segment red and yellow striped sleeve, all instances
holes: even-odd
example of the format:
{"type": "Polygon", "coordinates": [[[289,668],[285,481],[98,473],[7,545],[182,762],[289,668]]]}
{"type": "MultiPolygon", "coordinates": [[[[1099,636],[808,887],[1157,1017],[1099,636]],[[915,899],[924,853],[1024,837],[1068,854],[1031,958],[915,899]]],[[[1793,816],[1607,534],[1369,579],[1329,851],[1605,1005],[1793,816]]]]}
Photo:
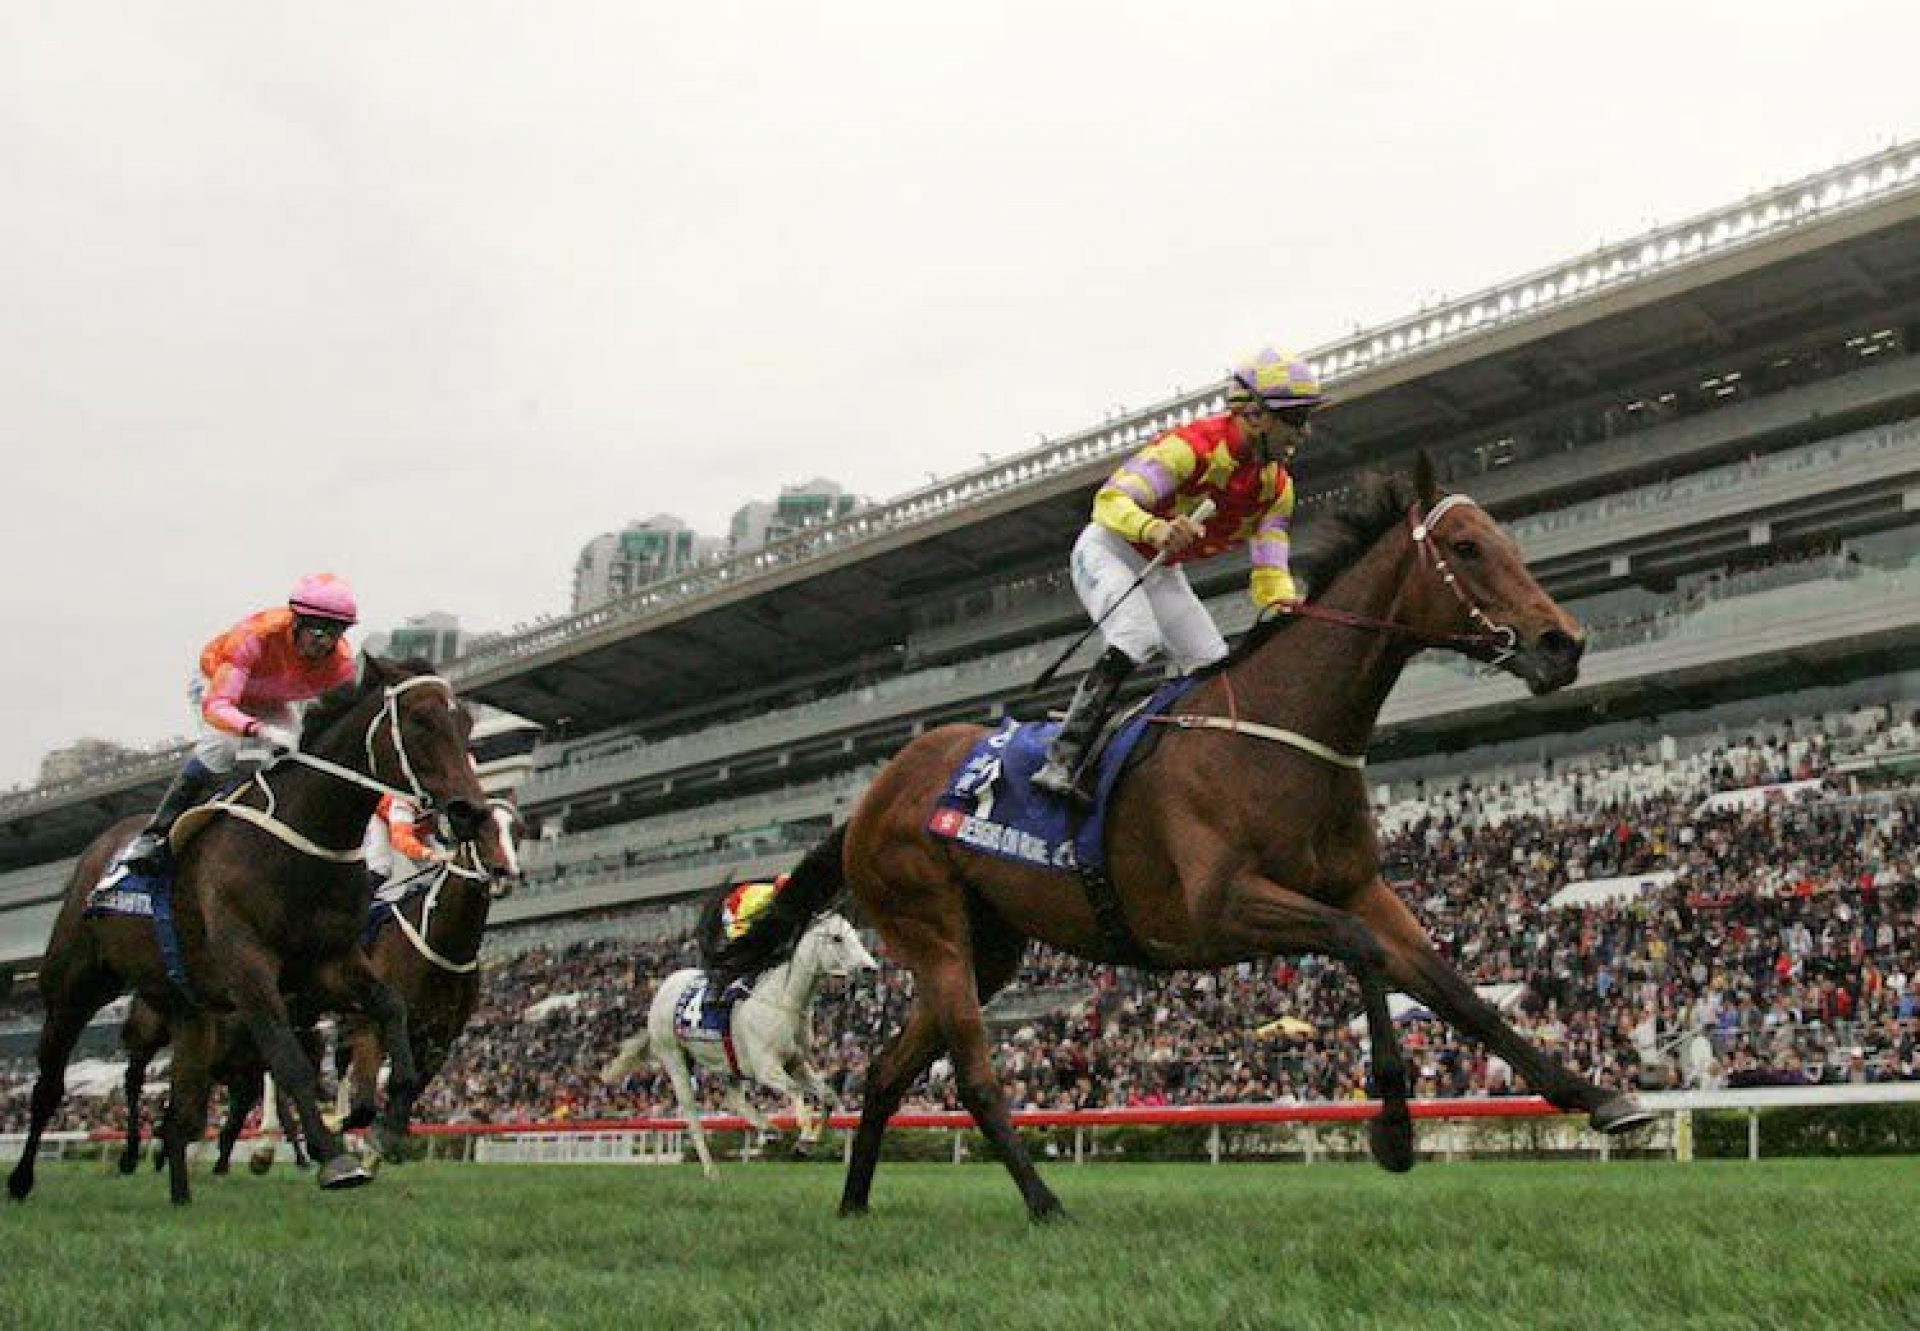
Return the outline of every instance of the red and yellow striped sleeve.
{"type": "Polygon", "coordinates": [[[1114,471],[1095,496],[1092,520],[1133,542],[1143,541],[1152,524],[1161,520],[1151,511],[1169,501],[1197,469],[1197,457],[1191,444],[1177,433],[1169,433],[1131,457],[1114,471]]]}

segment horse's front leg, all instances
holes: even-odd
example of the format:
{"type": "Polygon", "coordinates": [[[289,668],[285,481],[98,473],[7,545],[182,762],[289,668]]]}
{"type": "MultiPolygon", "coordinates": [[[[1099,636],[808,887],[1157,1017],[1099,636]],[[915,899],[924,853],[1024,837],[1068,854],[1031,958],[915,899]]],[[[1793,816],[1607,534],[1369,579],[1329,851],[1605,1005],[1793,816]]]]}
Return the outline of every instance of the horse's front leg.
{"type": "MultiPolygon", "coordinates": [[[[744,1083],[728,1080],[723,1093],[723,1106],[748,1122],[762,1144],[777,1138],[778,1132],[765,1113],[746,1095],[744,1083]]],[[[743,1142],[743,1159],[748,1154],[743,1142]]]]}
{"type": "Polygon", "coordinates": [[[1372,1092],[1381,1100],[1381,1111],[1368,1125],[1370,1151],[1379,1165],[1392,1172],[1404,1172],[1415,1164],[1413,1124],[1408,1099],[1412,1084],[1387,1004],[1386,951],[1365,920],[1250,872],[1229,884],[1219,925],[1220,941],[1233,953],[1248,955],[1312,952],[1331,957],[1347,966],[1360,986],[1370,1043],[1372,1092]]]}
{"type": "Polygon", "coordinates": [[[792,1096],[794,1112],[799,1125],[799,1134],[794,1147],[795,1157],[808,1158],[823,1136],[832,1112],[838,1107],[838,1100],[819,1072],[802,1052],[787,1067],[796,1088],[792,1096]],[[810,1108],[814,1104],[820,1105],[820,1113],[816,1117],[810,1108]]]}
{"type": "Polygon", "coordinates": [[[1576,1075],[1561,1062],[1523,1037],[1440,956],[1414,914],[1384,882],[1376,880],[1355,899],[1354,910],[1370,925],[1386,950],[1386,974],[1392,983],[1425,1003],[1433,1012],[1507,1061],[1517,1073],[1559,1109],[1588,1111],[1591,1127],[1612,1134],[1643,1125],[1653,1117],[1632,1095],[1603,1088],[1576,1075]]]}
{"type": "Polygon", "coordinates": [[[356,947],[322,968],[317,978],[322,991],[366,1014],[374,1023],[390,1063],[385,1110],[374,1124],[368,1137],[375,1151],[383,1158],[399,1164],[407,1158],[409,1121],[419,1082],[408,1026],[407,1008],[396,992],[374,973],[365,954],[356,947]]]}
{"type": "Polygon", "coordinates": [[[324,1190],[354,1187],[371,1181],[371,1176],[357,1156],[340,1149],[336,1137],[324,1122],[317,1099],[319,1081],[311,1058],[292,1027],[287,1007],[278,987],[278,971],[270,953],[254,941],[243,936],[229,940],[226,959],[232,973],[231,992],[236,1007],[280,1091],[291,1097],[304,1135],[315,1158],[324,1161],[317,1180],[324,1190]]]}

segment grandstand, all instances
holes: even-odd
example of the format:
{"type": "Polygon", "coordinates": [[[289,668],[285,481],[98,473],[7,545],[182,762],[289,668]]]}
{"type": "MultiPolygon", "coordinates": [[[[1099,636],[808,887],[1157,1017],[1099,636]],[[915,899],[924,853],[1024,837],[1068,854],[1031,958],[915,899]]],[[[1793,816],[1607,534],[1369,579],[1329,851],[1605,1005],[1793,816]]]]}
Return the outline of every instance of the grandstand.
{"type": "MultiPolygon", "coordinates": [[[[1452,658],[1422,658],[1387,704],[1372,757],[1376,799],[1414,898],[1490,984],[1533,981],[1565,1002],[1599,967],[1564,965],[1543,985],[1506,934],[1530,935],[1504,899],[1473,905],[1462,857],[1554,853],[1582,861],[1553,881],[1634,878],[1673,864],[1692,812],[1712,792],[1812,780],[1828,800],[1815,815],[1833,872],[1860,872],[1845,835],[1887,834],[1887,895],[1913,877],[1911,801],[1890,793],[1920,760],[1920,144],[1883,152],[1314,350],[1336,398],[1297,470],[1307,510],[1336,502],[1362,469],[1404,466],[1425,449],[1445,480],[1509,521],[1544,584],[1593,629],[1579,684],[1542,700],[1452,658]],[[1579,853],[1622,816],[1672,835],[1659,854],[1579,853]]],[[[674,956],[692,896],[721,879],[777,872],[844,815],[882,760],[930,725],[1041,713],[1071,693],[1073,669],[1038,696],[1026,684],[1085,628],[1063,567],[1094,487],[1119,458],[1171,424],[1220,408],[1218,384],[646,588],[622,600],[482,646],[448,669],[464,693],[545,729],[516,793],[533,831],[526,888],[496,907],[490,950],[499,977],[473,1037],[480,1050],[504,1042],[515,1004],[617,972],[628,987],[674,956]]],[[[0,795],[0,998],[35,968],[72,855],[108,820],[153,803],[181,755],[165,750],[87,779],[0,795]]],[[[1059,991],[1108,1021],[1160,1005],[1236,1027],[1249,1004],[1338,1025],[1340,1005],[1311,963],[1227,977],[1181,977],[1163,992],[1044,957],[1025,976],[1027,996],[1059,991]]],[[[1647,1062],[1686,1022],[1657,1010],[1646,1032],[1618,1002],[1571,1032],[1562,1012],[1541,1017],[1571,1049],[1628,1076],[1627,1045],[1647,1062]]],[[[1324,1048],[1297,1053],[1288,1076],[1204,1082],[1204,1094],[1347,1094],[1359,1065],[1324,1048]]],[[[543,1050],[627,1034],[645,993],[602,993],[540,1038],[543,1050]]],[[[459,1112],[463,1093],[525,1109],[548,1093],[470,1061],[442,1090],[441,1112],[459,1112]]],[[[1250,623],[1243,564],[1217,560],[1195,582],[1228,633],[1250,623]]],[[[1059,1002],[1025,1007],[1062,1068],[1087,1062],[1059,1002]]],[[[1699,828],[1789,835],[1796,825],[1767,809],[1720,811],[1699,828]]],[[[898,1007],[897,985],[853,1003],[864,1031],[898,1007]]],[[[607,1109],[606,1093],[574,1078],[570,1110],[607,1109]]],[[[1148,1067],[1171,1063],[1146,1033],[1126,1045],[1148,1067]]],[[[1500,1070],[1484,1067],[1437,1090],[1494,1085],[1500,1070]]],[[[1694,883],[1662,889],[1684,906],[1709,875],[1696,858],[1694,883]]],[[[1832,913],[1765,920],[1817,933],[1832,913]]],[[[1508,890],[1537,906],[1553,874],[1508,890]]],[[[861,1050],[848,1044],[842,1066],[856,1078],[861,1050]]]]}

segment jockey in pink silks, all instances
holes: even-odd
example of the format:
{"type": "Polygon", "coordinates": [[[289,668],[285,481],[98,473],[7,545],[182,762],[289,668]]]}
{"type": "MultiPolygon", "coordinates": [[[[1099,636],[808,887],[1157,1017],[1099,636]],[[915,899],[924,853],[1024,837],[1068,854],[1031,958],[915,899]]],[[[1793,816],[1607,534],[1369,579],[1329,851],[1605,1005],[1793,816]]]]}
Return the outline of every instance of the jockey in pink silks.
{"type": "Polygon", "coordinates": [[[284,608],[267,609],[245,619],[204,647],[189,693],[197,735],[193,754],[169,787],[148,824],[123,852],[120,864],[149,876],[166,872],[169,859],[167,835],[179,815],[208,795],[234,766],[243,742],[251,739],[278,753],[298,748],[293,704],[316,698],[355,679],[355,663],[344,633],[357,622],[357,604],[347,583],[328,573],[301,578],[284,608]]]}

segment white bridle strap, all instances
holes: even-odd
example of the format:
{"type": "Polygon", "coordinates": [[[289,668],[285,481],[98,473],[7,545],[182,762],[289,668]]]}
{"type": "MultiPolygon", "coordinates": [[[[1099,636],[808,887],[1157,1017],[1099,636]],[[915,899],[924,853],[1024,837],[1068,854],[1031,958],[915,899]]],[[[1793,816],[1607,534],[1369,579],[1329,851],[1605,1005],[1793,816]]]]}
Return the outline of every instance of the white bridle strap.
{"type": "Polygon", "coordinates": [[[1412,540],[1424,554],[1443,583],[1466,609],[1469,620],[1490,636],[1504,641],[1504,646],[1496,650],[1488,665],[1497,667],[1516,655],[1519,638],[1517,631],[1510,626],[1496,623],[1487,615],[1463,587],[1431,537],[1440,520],[1456,507],[1479,507],[1469,496],[1455,493],[1444,496],[1412,529],[1412,540]]]}

